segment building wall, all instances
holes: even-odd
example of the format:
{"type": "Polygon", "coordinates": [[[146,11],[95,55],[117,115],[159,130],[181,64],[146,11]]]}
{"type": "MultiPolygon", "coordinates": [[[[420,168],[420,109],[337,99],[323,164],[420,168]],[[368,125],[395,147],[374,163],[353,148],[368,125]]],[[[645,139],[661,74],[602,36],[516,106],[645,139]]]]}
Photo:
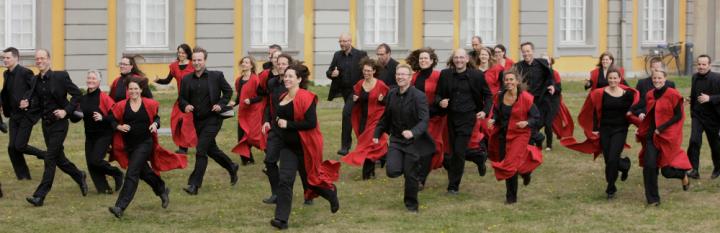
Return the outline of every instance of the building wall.
{"type": "MultiPolygon", "coordinates": [[[[65,13],[64,28],[65,26],[65,39],[64,44],[65,48],[64,61],[65,65],[64,69],[68,71],[74,82],[79,85],[84,83],[85,72],[89,69],[99,69],[106,81],[109,75],[107,71],[108,61],[107,57],[108,49],[108,41],[107,41],[108,29],[107,24],[108,20],[107,13],[108,1],[66,0],[64,9],[65,13]]],[[[63,56],[56,53],[55,56],[63,56]]]]}

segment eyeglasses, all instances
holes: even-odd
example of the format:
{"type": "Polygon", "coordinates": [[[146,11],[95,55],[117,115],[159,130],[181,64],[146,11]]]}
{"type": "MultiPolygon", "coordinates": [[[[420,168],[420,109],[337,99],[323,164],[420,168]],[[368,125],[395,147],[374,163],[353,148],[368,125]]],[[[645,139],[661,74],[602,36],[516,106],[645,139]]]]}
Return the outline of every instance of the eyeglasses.
{"type": "Polygon", "coordinates": [[[121,62],[117,64],[119,65],[117,66],[129,66],[132,64],[127,63],[123,63],[121,62]]]}
{"type": "Polygon", "coordinates": [[[410,74],[408,73],[396,73],[396,76],[407,77],[405,76],[410,76],[410,74]]]}

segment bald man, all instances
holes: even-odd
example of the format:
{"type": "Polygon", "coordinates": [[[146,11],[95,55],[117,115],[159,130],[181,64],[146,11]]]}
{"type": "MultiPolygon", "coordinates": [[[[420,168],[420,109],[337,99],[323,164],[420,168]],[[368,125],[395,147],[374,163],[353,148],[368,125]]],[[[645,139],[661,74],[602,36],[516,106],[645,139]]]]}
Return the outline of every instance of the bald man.
{"type": "Polygon", "coordinates": [[[342,116],[341,147],[337,153],[341,155],[346,155],[349,151],[352,143],[351,134],[352,130],[351,123],[351,114],[353,103],[352,97],[353,87],[358,81],[362,79],[362,68],[359,64],[362,59],[367,57],[367,53],[363,51],[353,48],[351,35],[347,33],[342,33],[339,38],[339,42],[340,50],[335,52],[330,65],[326,73],[327,77],[332,80],[328,98],[329,102],[338,97],[342,97],[344,101],[342,116]]]}

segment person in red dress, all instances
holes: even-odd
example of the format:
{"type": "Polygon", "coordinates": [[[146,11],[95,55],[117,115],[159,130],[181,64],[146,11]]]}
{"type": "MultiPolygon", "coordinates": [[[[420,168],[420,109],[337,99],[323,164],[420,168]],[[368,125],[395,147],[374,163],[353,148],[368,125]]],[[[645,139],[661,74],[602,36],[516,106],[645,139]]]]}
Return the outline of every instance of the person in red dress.
{"type": "MultiPolygon", "coordinates": [[[[179,148],[175,153],[187,154],[188,148],[197,146],[197,139],[192,114],[182,112],[179,107],[177,100],[172,107],[171,118],[171,132],[173,141],[179,148]]],[[[190,61],[189,57],[192,53],[190,46],[186,44],[182,44],[177,47],[177,60],[173,62],[169,65],[169,73],[165,79],[156,79],[155,82],[159,84],[169,84],[173,78],[176,80],[177,85],[178,95],[183,78],[188,75],[193,73],[194,69],[190,61]]]]}
{"type": "Polygon", "coordinates": [[[237,95],[235,101],[231,101],[229,105],[238,107],[238,142],[232,151],[240,155],[242,165],[254,164],[255,161],[251,152],[251,147],[255,147],[261,150],[265,150],[266,142],[266,137],[261,131],[263,121],[263,117],[266,101],[258,94],[259,84],[259,79],[256,73],[256,61],[250,56],[245,56],[240,60],[239,65],[241,74],[235,81],[235,88],[237,95]]]}

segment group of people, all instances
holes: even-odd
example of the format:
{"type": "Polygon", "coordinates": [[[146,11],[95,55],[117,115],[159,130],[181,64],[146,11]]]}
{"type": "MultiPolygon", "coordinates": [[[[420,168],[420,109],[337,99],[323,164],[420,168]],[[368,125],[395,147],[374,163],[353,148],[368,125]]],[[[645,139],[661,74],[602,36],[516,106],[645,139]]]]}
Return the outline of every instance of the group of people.
{"type": "MultiPolygon", "coordinates": [[[[635,89],[626,84],[623,69],[615,65],[612,54],[604,52],[584,85],[589,92],[577,119],[587,139],[579,143],[573,136],[573,118],[562,99],[560,75],[552,68],[554,60],[546,56],[536,57],[532,42],[521,43],[522,61],[515,62],[506,56],[506,46],[483,47],[481,37],[472,37],[472,50],[456,49],[447,61],[445,70],[435,70],[440,59],[431,47],[413,50],[402,65],[393,59],[390,45],[380,44],[375,51],[378,59],[370,59],[366,52],[353,48],[350,34],[339,36],[340,50],[334,54],[326,75],[332,81],[328,101],[341,96],[344,101],[339,154],[343,163],[362,167],[362,180],[375,178],[376,163],[383,165],[389,178],[404,176],[404,203],[409,212],[417,212],[419,207],[418,192],[423,189],[430,171],[443,167],[448,173],[447,194],[459,194],[466,160],[475,163],[480,176],[486,175],[488,158],[497,180],[504,180],[507,188],[505,204],[517,203],[519,177],[524,185],[530,185],[533,171],[543,162],[542,149],[552,151],[555,136],[565,148],[604,157],[607,199],[616,197],[616,179],[626,180],[631,166],[629,158],[622,155],[630,123],[639,127],[635,137],[642,146],[639,156],[643,172],[646,200],[649,205],[659,205],[658,170],[667,178],[681,179],[684,191],[689,188],[691,178],[699,178],[699,150],[704,130],[711,146],[714,168],[711,178],[720,177],[720,126],[714,119],[720,116],[720,76],[710,70],[711,57],[703,54],[697,58],[698,72],[693,76],[690,98],[685,100],[668,79],[660,60],[653,60],[651,77],[639,81],[635,89]],[[691,103],[692,129],[688,154],[680,148],[685,101],[691,103]],[[352,133],[358,141],[352,149],[352,133]]],[[[216,143],[224,119],[234,117],[237,108],[237,143],[231,151],[239,155],[242,166],[255,163],[252,147],[265,151],[263,172],[268,176],[270,194],[262,202],[275,205],[275,215],[269,223],[280,230],[288,227],[295,177],[299,173],[306,205],[319,195],[329,202],[331,213],[337,212],[340,206],[335,183],[339,177],[340,162],[323,159],[323,140],[317,114],[318,96],[306,89],[311,74],[307,67],[275,45],[269,46],[268,59],[259,73],[253,56],[244,56],[238,63],[240,74],[231,87],[222,72],[205,69],[208,53],[203,47],[177,46],[177,60],[171,64],[166,78],[156,78],[154,82],[165,85],[176,79],[178,95],[172,107],[170,124],[172,138],[178,149],[173,152],[159,146],[157,132],[160,127],[159,103],[153,99],[148,80],[132,56],[123,56],[119,63],[120,75],[111,84],[107,94],[99,89],[103,77],[98,70],[88,70],[86,77],[87,91],[83,94],[66,72],[50,70],[50,52],[41,48],[34,53],[38,75],[18,64],[19,51],[11,47],[3,50],[3,61],[6,68],[1,99],[3,113],[9,120],[9,156],[18,180],[32,179],[23,154],[33,155],[45,162],[43,177],[36,192],[26,200],[34,206],[41,206],[52,187],[56,166],[78,183],[83,196],[88,195],[86,172],[79,170],[65,155],[63,145],[70,122],[83,121],[86,135],[85,148],[88,171],[98,193],[111,194],[119,191],[117,202],[108,210],[116,217],[121,218],[133,198],[140,178],[150,185],[165,209],[169,203],[169,191],[159,172],[187,167],[188,148],[195,148],[195,166],[183,191],[193,196],[199,193],[210,157],[228,172],[231,186],[237,183],[239,166],[216,143]],[[32,127],[41,119],[46,151],[28,144],[32,127]],[[105,159],[107,152],[125,172],[105,159]],[[114,188],[108,184],[107,176],[114,178],[114,188]]]]}

